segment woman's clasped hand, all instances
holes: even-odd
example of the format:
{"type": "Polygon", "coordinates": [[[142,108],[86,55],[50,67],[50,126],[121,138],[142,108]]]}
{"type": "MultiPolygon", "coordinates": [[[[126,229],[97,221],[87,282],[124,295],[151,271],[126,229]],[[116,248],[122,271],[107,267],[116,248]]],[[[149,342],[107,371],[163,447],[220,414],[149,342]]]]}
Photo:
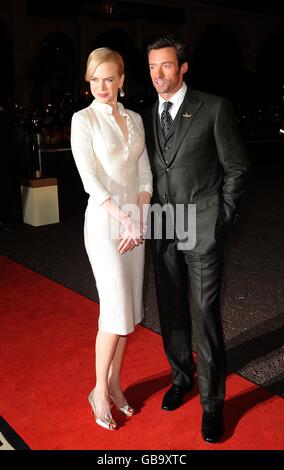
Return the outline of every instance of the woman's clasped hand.
{"type": "Polygon", "coordinates": [[[145,227],[143,223],[139,221],[133,220],[129,218],[123,223],[123,232],[120,238],[120,242],[117,248],[119,253],[123,254],[129,251],[131,251],[137,246],[144,242],[143,236],[145,232],[145,227]]]}

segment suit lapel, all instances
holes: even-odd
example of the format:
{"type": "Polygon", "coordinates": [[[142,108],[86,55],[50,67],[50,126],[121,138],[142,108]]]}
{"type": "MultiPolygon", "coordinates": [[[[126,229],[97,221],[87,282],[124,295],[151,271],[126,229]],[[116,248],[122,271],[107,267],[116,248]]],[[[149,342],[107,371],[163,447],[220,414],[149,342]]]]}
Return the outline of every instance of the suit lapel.
{"type": "Polygon", "coordinates": [[[188,90],[183,102],[180,107],[180,108],[176,117],[175,130],[175,134],[171,153],[169,157],[169,166],[175,157],[178,150],[186,134],[189,130],[203,102],[199,100],[197,93],[192,90],[188,90]]]}

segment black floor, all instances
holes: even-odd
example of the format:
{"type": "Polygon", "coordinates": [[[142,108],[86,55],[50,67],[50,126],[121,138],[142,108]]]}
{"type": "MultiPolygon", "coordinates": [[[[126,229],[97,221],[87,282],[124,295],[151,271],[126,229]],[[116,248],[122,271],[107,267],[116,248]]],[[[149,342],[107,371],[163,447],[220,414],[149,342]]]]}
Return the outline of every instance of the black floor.
{"type": "MultiPolygon", "coordinates": [[[[222,306],[224,333],[228,357],[229,370],[239,373],[253,382],[258,384],[277,394],[284,395],[284,366],[283,355],[284,321],[283,308],[284,302],[284,243],[283,192],[284,148],[283,142],[248,146],[253,165],[253,175],[251,188],[244,201],[240,218],[231,235],[226,247],[226,257],[222,306]]],[[[38,272],[94,300],[98,300],[95,283],[83,244],[83,226],[84,214],[87,198],[83,191],[79,177],[69,154],[64,154],[59,157],[52,155],[46,163],[46,174],[58,176],[60,223],[36,228],[25,224],[17,224],[14,230],[9,232],[0,231],[0,254],[8,256],[38,272]]],[[[144,289],[145,326],[159,332],[160,330],[155,295],[155,291],[151,258],[147,248],[144,289]]],[[[195,348],[193,320],[193,343],[195,348]]]]}

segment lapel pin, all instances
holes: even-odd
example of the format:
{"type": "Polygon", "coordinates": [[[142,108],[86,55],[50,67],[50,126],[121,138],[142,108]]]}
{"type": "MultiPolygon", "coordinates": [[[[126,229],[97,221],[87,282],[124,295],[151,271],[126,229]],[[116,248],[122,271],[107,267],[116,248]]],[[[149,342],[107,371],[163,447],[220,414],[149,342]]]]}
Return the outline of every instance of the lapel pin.
{"type": "Polygon", "coordinates": [[[188,118],[190,118],[192,115],[192,113],[188,114],[187,111],[184,115],[183,113],[183,117],[188,118]]]}

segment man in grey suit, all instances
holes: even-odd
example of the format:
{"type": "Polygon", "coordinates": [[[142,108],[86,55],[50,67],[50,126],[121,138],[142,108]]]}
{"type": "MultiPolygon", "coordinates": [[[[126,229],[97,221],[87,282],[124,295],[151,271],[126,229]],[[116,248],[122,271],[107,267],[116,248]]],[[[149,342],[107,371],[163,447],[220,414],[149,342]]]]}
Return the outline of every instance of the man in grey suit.
{"type": "Polygon", "coordinates": [[[157,297],[164,348],[172,370],[172,385],[163,398],[162,409],[172,411],[182,405],[185,394],[193,388],[194,363],[191,344],[191,325],[188,302],[188,273],[190,279],[192,304],[195,311],[197,346],[197,368],[199,392],[203,411],[201,431],[204,440],[211,443],[219,441],[224,433],[223,410],[225,387],[226,365],[220,311],[220,297],[223,261],[223,237],[226,227],[234,222],[237,212],[237,201],[247,188],[250,167],[245,146],[241,137],[230,102],[224,98],[197,91],[186,86],[183,75],[188,71],[187,53],[185,44],[173,35],[154,37],[147,47],[151,79],[159,97],[145,122],[146,141],[154,179],[153,202],[161,205],[170,204],[174,209],[181,204],[186,208],[189,204],[196,204],[196,242],[194,248],[188,249],[179,244],[178,229],[171,240],[164,234],[161,240],[153,240],[153,252],[157,297]]]}

